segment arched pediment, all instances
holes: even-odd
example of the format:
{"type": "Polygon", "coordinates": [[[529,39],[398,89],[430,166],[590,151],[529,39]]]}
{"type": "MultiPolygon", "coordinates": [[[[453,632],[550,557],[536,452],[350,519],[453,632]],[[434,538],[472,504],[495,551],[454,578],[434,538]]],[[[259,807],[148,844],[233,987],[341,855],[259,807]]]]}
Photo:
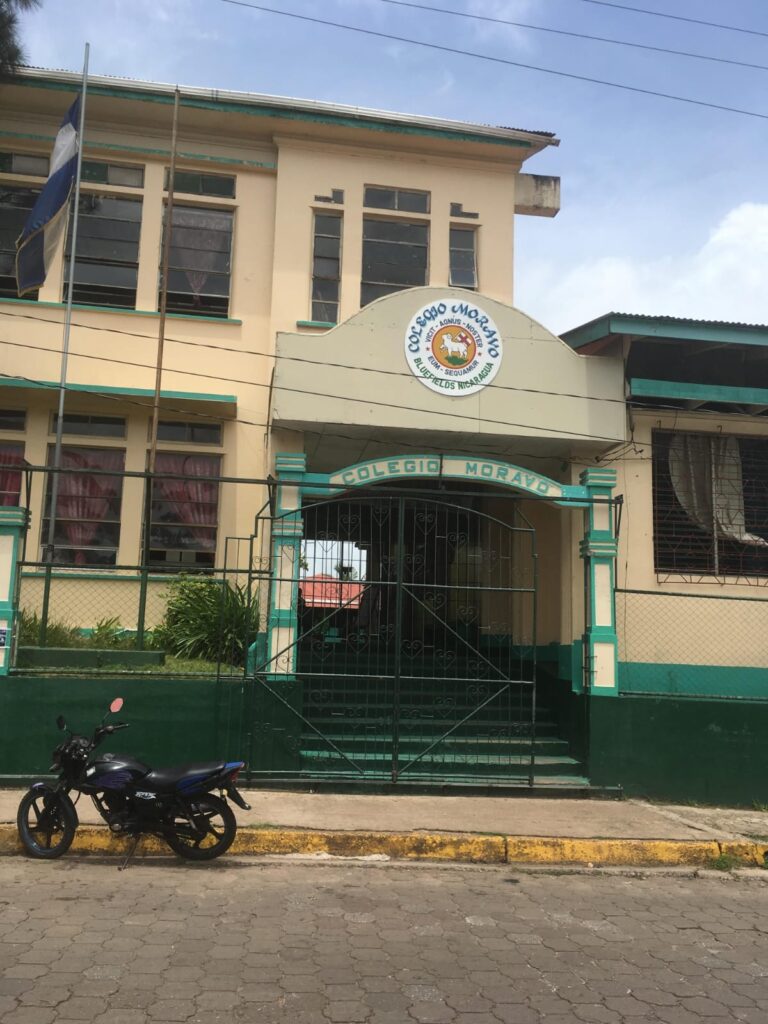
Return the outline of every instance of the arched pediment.
{"type": "Polygon", "coordinates": [[[464,449],[460,436],[548,441],[556,440],[600,451],[626,438],[623,368],[621,355],[582,356],[522,311],[488,297],[458,289],[415,288],[385,296],[321,335],[278,333],[273,399],[273,425],[308,431],[327,425],[422,433],[434,447],[435,438],[444,437],[446,450],[464,449]]]}

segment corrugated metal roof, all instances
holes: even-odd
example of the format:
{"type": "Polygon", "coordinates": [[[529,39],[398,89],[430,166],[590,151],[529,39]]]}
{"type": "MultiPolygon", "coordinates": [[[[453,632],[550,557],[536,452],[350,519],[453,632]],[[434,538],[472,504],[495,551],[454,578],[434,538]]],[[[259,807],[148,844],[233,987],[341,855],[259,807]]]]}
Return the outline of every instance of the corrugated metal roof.
{"type": "Polygon", "coordinates": [[[671,316],[610,312],[561,334],[562,339],[573,348],[592,353],[602,350],[620,335],[632,335],[640,337],[682,341],[748,345],[768,347],[768,325],[741,322],[697,319],[671,316]]]}
{"type": "Polygon", "coordinates": [[[625,318],[650,322],[666,322],[683,324],[735,328],[744,328],[768,330],[768,325],[743,322],[689,318],[664,315],[638,314],[612,311],[596,319],[601,320],[607,317],[625,318]]]}
{"type": "MultiPolygon", "coordinates": [[[[255,106],[266,105],[309,114],[343,117],[362,121],[371,120],[403,126],[404,130],[418,128],[426,130],[473,134],[494,140],[511,142],[512,136],[525,137],[540,140],[543,145],[559,145],[559,139],[551,132],[522,130],[479,123],[376,109],[345,104],[240,91],[179,85],[181,96],[193,99],[205,99],[212,102],[232,102],[255,106]]],[[[130,88],[142,87],[151,93],[174,93],[175,85],[122,76],[100,75],[89,75],[89,82],[97,85],[130,88]]],[[[76,84],[81,78],[80,73],[65,70],[27,66],[19,69],[18,79],[43,79],[48,76],[76,84]]]]}

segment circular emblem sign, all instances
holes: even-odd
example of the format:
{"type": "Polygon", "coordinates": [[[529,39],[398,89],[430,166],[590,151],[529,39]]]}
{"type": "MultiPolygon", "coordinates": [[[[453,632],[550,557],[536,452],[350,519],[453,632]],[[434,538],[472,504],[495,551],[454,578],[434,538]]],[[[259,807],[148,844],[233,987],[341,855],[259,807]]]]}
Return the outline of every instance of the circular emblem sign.
{"type": "Polygon", "coordinates": [[[405,355],[411,372],[426,386],[435,391],[456,396],[470,395],[479,391],[492,381],[499,369],[502,358],[502,338],[492,318],[481,308],[461,300],[446,298],[424,306],[415,313],[407,327],[405,338],[405,355]]]}

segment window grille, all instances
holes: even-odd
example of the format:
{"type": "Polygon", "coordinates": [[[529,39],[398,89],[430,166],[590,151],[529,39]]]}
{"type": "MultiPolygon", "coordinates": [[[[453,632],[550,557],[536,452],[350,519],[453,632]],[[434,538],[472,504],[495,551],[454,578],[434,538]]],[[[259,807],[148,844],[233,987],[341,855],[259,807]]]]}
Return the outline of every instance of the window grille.
{"type": "Polygon", "coordinates": [[[22,467],[24,463],[24,443],[0,441],[0,506],[18,506],[20,502],[22,475],[22,467]]]}
{"type": "Polygon", "coordinates": [[[743,577],[768,577],[768,439],[724,435],[655,431],[653,437],[653,483],[655,567],[657,572],[688,576],[693,580],[702,576],[743,577]]]}

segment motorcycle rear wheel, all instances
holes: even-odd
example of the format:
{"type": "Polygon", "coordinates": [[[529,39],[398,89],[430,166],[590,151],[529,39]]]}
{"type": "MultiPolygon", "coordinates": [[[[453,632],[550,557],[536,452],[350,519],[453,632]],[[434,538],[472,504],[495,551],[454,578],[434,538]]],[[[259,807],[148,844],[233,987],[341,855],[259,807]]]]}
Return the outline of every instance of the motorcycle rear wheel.
{"type": "Polygon", "coordinates": [[[73,841],[77,826],[77,816],[71,801],[67,795],[49,790],[34,789],[28,791],[20,802],[17,814],[17,828],[25,852],[31,857],[38,859],[56,859],[68,851],[73,841]]]}
{"type": "Polygon", "coordinates": [[[166,830],[165,839],[172,850],[185,859],[200,861],[215,859],[227,851],[235,838],[237,827],[236,817],[226,801],[212,794],[205,794],[199,797],[185,801],[185,806],[192,823],[182,814],[176,813],[170,827],[166,830]]]}

